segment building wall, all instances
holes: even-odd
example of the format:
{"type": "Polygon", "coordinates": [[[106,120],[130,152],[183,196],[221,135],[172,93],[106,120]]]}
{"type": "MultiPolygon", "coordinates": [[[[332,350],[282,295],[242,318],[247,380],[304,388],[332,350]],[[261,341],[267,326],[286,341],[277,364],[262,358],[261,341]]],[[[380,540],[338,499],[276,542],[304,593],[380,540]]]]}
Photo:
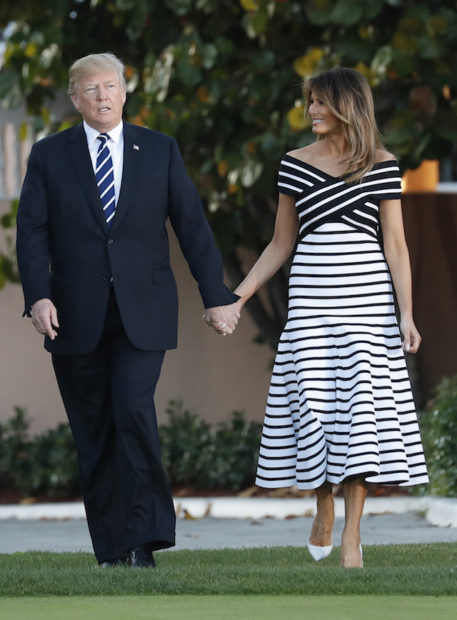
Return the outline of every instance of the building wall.
{"type": "MultiPolygon", "coordinates": [[[[219,336],[205,325],[201,317],[203,309],[196,285],[180,252],[176,239],[171,233],[171,256],[180,295],[179,349],[167,353],[156,398],[159,421],[164,420],[167,403],[171,400],[181,399],[186,407],[196,411],[212,423],[223,420],[235,409],[244,410],[249,419],[262,420],[274,353],[266,346],[260,346],[252,342],[258,331],[246,312],[243,316],[235,335],[228,337],[219,336]]],[[[415,318],[424,340],[421,349],[412,367],[417,373],[421,405],[425,403],[443,376],[457,373],[457,278],[457,194],[424,193],[403,196],[405,227],[410,250],[414,284],[415,318]]],[[[0,291],[0,421],[10,417],[16,405],[26,407],[33,420],[32,430],[38,431],[55,426],[65,415],[52,371],[50,358],[42,346],[42,339],[34,330],[30,320],[21,318],[23,302],[20,286],[9,284],[0,291]]],[[[32,141],[29,128],[26,139],[19,139],[20,132],[24,135],[24,111],[0,110],[0,214],[8,210],[10,200],[18,195],[32,141]]],[[[0,227],[0,251],[5,248],[5,233],[0,227]]]]}
{"type": "MultiPolygon", "coordinates": [[[[180,298],[179,349],[167,353],[157,391],[156,403],[159,420],[164,420],[166,406],[170,400],[181,399],[186,407],[196,411],[211,422],[216,422],[227,418],[233,410],[244,410],[249,419],[262,420],[271,371],[273,352],[266,346],[256,345],[252,341],[257,334],[257,329],[246,313],[243,317],[235,334],[229,337],[219,336],[202,321],[203,308],[196,284],[181,254],[174,234],[170,234],[172,264],[176,276],[180,298]]],[[[42,345],[42,337],[36,333],[29,319],[21,318],[23,305],[21,287],[9,283],[0,293],[0,421],[12,416],[14,406],[25,406],[33,420],[32,431],[38,431],[52,427],[66,418],[53,374],[50,357],[42,345]]],[[[24,109],[7,110],[0,108],[0,215],[9,209],[10,201],[18,196],[25,172],[27,159],[34,137],[24,109]]],[[[63,119],[74,111],[67,97],[63,95],[51,106],[51,114],[63,119]]],[[[0,226],[0,252],[6,248],[5,232],[0,226]]]]}
{"type": "MultiPolygon", "coordinates": [[[[202,321],[203,308],[196,284],[180,251],[176,239],[171,235],[172,262],[177,281],[180,301],[179,334],[179,345],[177,350],[167,352],[156,395],[156,403],[159,420],[164,420],[167,403],[173,399],[182,399],[183,404],[212,422],[225,420],[233,410],[244,410],[249,419],[262,420],[270,377],[273,352],[266,345],[260,346],[252,342],[258,331],[245,312],[234,335],[225,337],[219,336],[202,321]]],[[[10,417],[15,405],[26,406],[33,419],[32,431],[38,431],[52,427],[66,418],[52,371],[50,356],[43,348],[41,336],[36,333],[29,318],[21,318],[23,306],[21,286],[9,283],[0,293],[0,395],[0,421],[10,417]]]]}
{"type": "Polygon", "coordinates": [[[411,257],[413,284],[414,315],[417,326],[423,338],[416,362],[420,393],[417,398],[421,406],[425,405],[433,394],[434,389],[443,377],[457,374],[457,193],[419,193],[404,195],[402,201],[406,235],[411,257]]]}
{"type": "MultiPolygon", "coordinates": [[[[171,254],[180,296],[179,349],[167,353],[157,392],[156,402],[159,420],[164,420],[167,403],[173,399],[182,399],[185,406],[196,411],[213,423],[225,419],[234,409],[243,409],[249,419],[262,420],[274,353],[266,346],[260,346],[252,342],[258,330],[245,312],[234,335],[226,337],[219,336],[205,325],[201,317],[203,309],[197,287],[181,254],[176,239],[170,234],[171,254]]],[[[457,194],[410,194],[403,197],[405,226],[411,257],[414,287],[415,319],[423,337],[422,348],[414,361],[418,382],[418,403],[421,407],[431,396],[434,388],[443,377],[457,373],[457,277],[457,194]]],[[[49,354],[42,348],[42,338],[35,331],[29,319],[21,318],[23,303],[20,285],[8,284],[0,293],[0,420],[11,417],[15,405],[26,406],[33,419],[33,431],[49,428],[66,418],[54,379],[49,354]]]]}

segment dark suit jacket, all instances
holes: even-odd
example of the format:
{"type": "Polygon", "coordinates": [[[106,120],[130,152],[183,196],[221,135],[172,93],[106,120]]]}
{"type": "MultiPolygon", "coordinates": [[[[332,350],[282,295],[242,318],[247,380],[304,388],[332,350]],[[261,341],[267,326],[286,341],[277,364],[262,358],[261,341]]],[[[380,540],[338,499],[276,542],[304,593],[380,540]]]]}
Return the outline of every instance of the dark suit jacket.
{"type": "Polygon", "coordinates": [[[184,255],[197,282],[205,308],[233,303],[238,298],[224,286],[222,262],[195,188],[187,174],[175,140],[158,132],[124,123],[124,154],[121,190],[111,231],[106,225],[92,167],[83,125],[77,126],[39,141],[32,149],[19,203],[17,253],[27,313],[37,299],[50,298],[56,306],[60,325],[58,337],[52,342],[46,337],[45,346],[51,352],[62,354],[82,354],[93,350],[100,338],[104,322],[110,287],[114,288],[126,333],[134,346],[144,350],[162,350],[176,347],[178,302],[175,281],[170,266],[166,221],[170,219],[184,255]]]}

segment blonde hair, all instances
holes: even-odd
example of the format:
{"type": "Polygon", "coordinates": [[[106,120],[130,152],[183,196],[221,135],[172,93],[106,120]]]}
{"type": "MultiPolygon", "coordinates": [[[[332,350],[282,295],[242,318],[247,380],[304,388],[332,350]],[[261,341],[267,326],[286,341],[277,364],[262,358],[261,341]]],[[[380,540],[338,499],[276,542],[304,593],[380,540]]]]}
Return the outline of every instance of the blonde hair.
{"type": "Polygon", "coordinates": [[[120,86],[125,90],[126,86],[124,74],[125,70],[125,66],[120,59],[110,52],[104,52],[106,53],[91,54],[76,60],[71,66],[69,70],[69,78],[68,93],[70,96],[74,94],[78,81],[89,74],[98,71],[114,71],[118,74],[120,86]]]}
{"type": "Polygon", "coordinates": [[[348,146],[348,155],[343,160],[346,164],[346,180],[352,182],[359,181],[373,166],[376,160],[376,150],[383,147],[375,119],[373,98],[371,90],[367,80],[360,72],[349,68],[337,67],[305,80],[303,90],[306,101],[306,109],[309,110],[311,93],[325,103],[341,124],[343,134],[348,146]]]}

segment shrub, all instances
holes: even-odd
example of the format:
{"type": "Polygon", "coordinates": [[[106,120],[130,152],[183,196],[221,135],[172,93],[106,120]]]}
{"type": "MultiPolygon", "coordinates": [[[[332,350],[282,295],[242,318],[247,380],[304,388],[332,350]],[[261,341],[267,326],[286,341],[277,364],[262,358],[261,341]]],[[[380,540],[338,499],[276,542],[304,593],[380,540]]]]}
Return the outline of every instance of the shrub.
{"type": "MultiPolygon", "coordinates": [[[[230,420],[213,427],[195,413],[188,411],[180,401],[171,401],[166,411],[168,416],[167,423],[160,426],[159,431],[161,441],[163,462],[172,486],[186,486],[203,489],[227,489],[236,491],[253,484],[261,432],[261,424],[246,421],[243,412],[234,411],[230,420]]],[[[30,420],[25,409],[16,406],[14,416],[0,425],[0,490],[16,491],[26,496],[41,495],[58,498],[73,497],[80,492],[79,478],[76,454],[69,424],[59,424],[57,428],[29,437],[30,420]]]]}
{"type": "Polygon", "coordinates": [[[236,491],[253,484],[261,435],[261,424],[246,421],[243,412],[234,411],[231,420],[212,427],[196,414],[185,409],[181,401],[171,401],[166,411],[168,415],[168,423],[160,426],[160,433],[163,462],[172,486],[183,485],[208,489],[224,488],[236,491]]]}
{"type": "Polygon", "coordinates": [[[30,457],[37,472],[36,476],[31,479],[33,492],[43,492],[52,497],[73,497],[80,493],[79,472],[77,461],[76,452],[70,427],[67,423],[61,423],[55,428],[47,431],[38,436],[33,442],[30,457]]]}
{"type": "Polygon", "coordinates": [[[29,480],[31,475],[32,465],[30,458],[30,441],[28,437],[28,431],[30,423],[25,409],[18,407],[14,407],[15,415],[4,423],[0,423],[0,488],[14,488],[24,493],[28,493],[29,480]]]}
{"type": "Polygon", "coordinates": [[[215,431],[214,436],[214,455],[213,464],[209,471],[208,487],[217,486],[234,490],[238,490],[254,484],[262,428],[262,424],[247,421],[242,411],[234,411],[229,423],[221,423],[215,431]]]}
{"type": "Polygon", "coordinates": [[[457,497],[457,375],[450,378],[446,378],[438,385],[433,399],[424,412],[420,414],[420,420],[425,452],[430,478],[430,484],[426,492],[436,495],[457,497]]]}
{"type": "Polygon", "coordinates": [[[14,416],[5,422],[0,424],[0,488],[18,491],[22,494],[28,496],[42,493],[52,497],[70,496],[79,492],[79,481],[75,450],[70,429],[67,424],[59,424],[56,428],[30,438],[29,434],[30,420],[25,409],[16,406],[14,416]]]}
{"type": "Polygon", "coordinates": [[[169,479],[170,484],[195,486],[195,481],[204,475],[212,456],[212,435],[210,425],[196,414],[185,409],[180,401],[170,401],[169,405],[166,410],[168,417],[168,423],[159,426],[159,431],[163,463],[169,479]]]}

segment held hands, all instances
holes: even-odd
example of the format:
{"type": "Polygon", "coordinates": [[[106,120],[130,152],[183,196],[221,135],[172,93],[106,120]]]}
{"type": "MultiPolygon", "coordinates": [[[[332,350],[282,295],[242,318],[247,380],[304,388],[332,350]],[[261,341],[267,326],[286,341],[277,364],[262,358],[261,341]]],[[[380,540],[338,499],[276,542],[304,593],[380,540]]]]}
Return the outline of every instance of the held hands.
{"type": "Polygon", "coordinates": [[[412,317],[406,316],[408,317],[402,317],[400,324],[400,328],[404,339],[403,342],[403,348],[406,352],[411,353],[416,353],[419,348],[422,339],[413,321],[412,317]]]}
{"type": "Polygon", "coordinates": [[[224,336],[233,333],[240,317],[241,304],[238,301],[233,304],[205,309],[205,313],[203,314],[203,318],[206,322],[208,326],[212,327],[217,333],[224,336]]]}
{"type": "Polygon", "coordinates": [[[59,326],[56,308],[50,299],[45,298],[39,300],[32,305],[31,309],[32,323],[39,334],[47,335],[52,340],[54,340],[58,334],[56,330],[59,326]]]}

